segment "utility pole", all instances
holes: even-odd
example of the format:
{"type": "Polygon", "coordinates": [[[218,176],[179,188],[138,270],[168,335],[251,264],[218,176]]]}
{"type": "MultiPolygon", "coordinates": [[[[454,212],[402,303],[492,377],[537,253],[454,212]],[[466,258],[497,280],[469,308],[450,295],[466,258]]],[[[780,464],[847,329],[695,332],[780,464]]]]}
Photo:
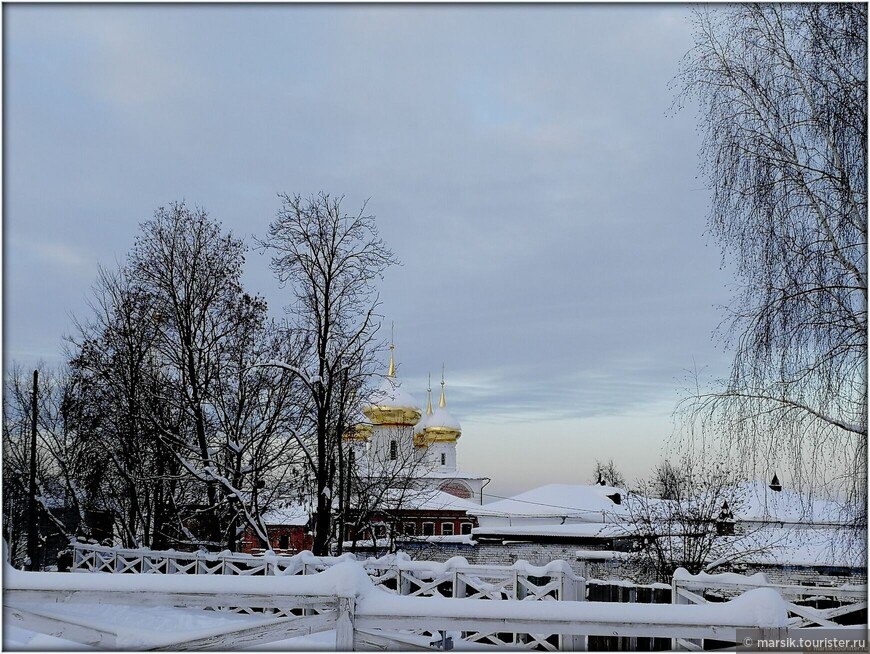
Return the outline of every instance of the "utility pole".
{"type": "Polygon", "coordinates": [[[36,482],[36,450],[38,406],[37,407],[38,379],[38,370],[34,370],[33,375],[30,460],[29,501],[28,514],[28,536],[27,543],[28,555],[30,562],[28,569],[32,571],[38,570],[38,556],[39,538],[37,517],[36,498],[37,489],[36,482]]]}

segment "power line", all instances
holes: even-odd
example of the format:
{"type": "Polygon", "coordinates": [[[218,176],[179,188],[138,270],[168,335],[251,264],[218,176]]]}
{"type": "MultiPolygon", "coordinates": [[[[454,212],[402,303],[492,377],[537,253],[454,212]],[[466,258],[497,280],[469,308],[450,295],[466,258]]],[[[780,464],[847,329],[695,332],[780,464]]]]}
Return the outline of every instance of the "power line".
{"type": "MultiPolygon", "coordinates": [[[[565,506],[519,499],[515,497],[506,497],[488,493],[483,494],[487,497],[508,500],[520,503],[536,505],[551,508],[561,509],[583,513],[590,513],[599,514],[606,511],[606,509],[598,510],[586,509],[582,509],[574,507],[565,506]]],[[[486,504],[481,507],[485,508],[486,504]]]]}

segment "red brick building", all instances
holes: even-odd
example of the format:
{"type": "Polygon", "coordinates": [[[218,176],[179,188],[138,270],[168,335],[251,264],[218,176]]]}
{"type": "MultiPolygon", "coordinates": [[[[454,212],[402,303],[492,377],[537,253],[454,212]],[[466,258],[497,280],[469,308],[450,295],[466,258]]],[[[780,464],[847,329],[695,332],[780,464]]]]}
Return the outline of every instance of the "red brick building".
{"type": "Polygon", "coordinates": [[[313,543],[313,537],[309,529],[309,514],[303,507],[296,505],[290,505],[283,508],[271,511],[263,515],[263,519],[267,527],[270,540],[269,548],[263,548],[261,541],[250,528],[245,532],[240,545],[240,550],[245,553],[261,553],[266,549],[270,549],[280,555],[293,555],[305,550],[311,550],[313,543]]]}

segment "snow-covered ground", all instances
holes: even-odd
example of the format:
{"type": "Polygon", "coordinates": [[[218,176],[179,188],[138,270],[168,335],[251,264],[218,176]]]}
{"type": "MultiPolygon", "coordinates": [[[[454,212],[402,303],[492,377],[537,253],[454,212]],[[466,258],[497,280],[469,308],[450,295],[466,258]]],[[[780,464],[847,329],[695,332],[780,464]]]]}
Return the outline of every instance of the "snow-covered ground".
{"type": "MultiPolygon", "coordinates": [[[[221,628],[252,621],[250,616],[234,613],[172,607],[139,607],[118,605],[68,604],[49,609],[44,605],[18,604],[19,608],[46,611],[83,624],[91,624],[95,626],[108,626],[124,635],[123,641],[117,644],[121,648],[133,650],[159,646],[161,639],[166,642],[173,642],[188,635],[192,638],[221,628]]],[[[9,621],[3,628],[3,650],[58,651],[93,650],[97,648],[23,628],[9,621]]],[[[326,631],[321,633],[255,645],[248,649],[276,651],[286,650],[305,651],[335,649],[335,631],[326,631]]]]}
{"type": "MultiPolygon", "coordinates": [[[[182,636],[186,627],[194,631],[227,625],[246,617],[237,614],[168,607],[150,608],[116,607],[89,605],[79,605],[76,612],[63,612],[66,617],[72,617],[82,611],[92,620],[109,624],[124,632],[153,635],[152,630],[156,633],[172,634],[173,639],[182,636]]],[[[3,630],[3,651],[71,651],[96,650],[97,648],[45,634],[32,631],[13,624],[6,624],[3,630]]],[[[331,630],[315,634],[250,646],[246,649],[264,651],[335,651],[335,632],[331,630]]],[[[142,649],[133,642],[127,645],[127,649],[142,649]]]]}

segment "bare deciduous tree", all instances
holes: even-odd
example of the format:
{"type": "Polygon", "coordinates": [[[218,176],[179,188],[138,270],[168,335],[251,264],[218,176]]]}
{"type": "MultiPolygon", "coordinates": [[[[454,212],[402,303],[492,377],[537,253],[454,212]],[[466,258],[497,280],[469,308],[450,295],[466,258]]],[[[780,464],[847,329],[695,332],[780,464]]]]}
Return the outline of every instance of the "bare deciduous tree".
{"type": "Polygon", "coordinates": [[[269,541],[266,525],[261,515],[277,502],[298,493],[300,482],[292,472],[296,466],[304,465],[305,456],[294,436],[303,430],[305,397],[298,379],[257,363],[278,357],[291,362],[299,353],[286,345],[294,343],[281,332],[269,333],[263,329],[264,314],[257,312],[256,316],[239,315],[236,332],[228,339],[225,355],[221,357],[207,410],[212,441],[217,444],[215,460],[219,467],[211,473],[219,479],[226,494],[227,510],[225,537],[230,549],[235,549],[240,534],[249,528],[266,547],[269,541]]]}
{"type": "MultiPolygon", "coordinates": [[[[94,428],[100,417],[83,415],[77,404],[77,391],[69,370],[64,365],[53,371],[40,364],[37,398],[36,499],[37,521],[43,526],[42,535],[57,533],[66,541],[75,536],[91,537],[91,525],[87,519],[87,513],[106,509],[106,498],[100,490],[107,473],[107,464],[101,456],[99,440],[94,428]]],[[[24,529],[29,515],[29,465],[31,440],[33,377],[14,364],[4,381],[3,406],[3,521],[4,537],[9,545],[11,559],[20,563],[24,555],[27,535],[24,529]]]]}
{"type": "Polygon", "coordinates": [[[185,503],[185,485],[178,477],[179,470],[159,440],[148,415],[162,413],[161,422],[167,424],[171,417],[159,397],[171,393],[159,376],[152,349],[158,329],[153,296],[137,285],[124,268],[113,271],[100,267],[87,319],[74,321],[77,333],[68,337],[70,362],[76,397],[76,405],[80,411],[99,418],[83,428],[100,441],[101,459],[108,469],[100,487],[107,506],[112,511],[117,532],[123,545],[130,547],[168,547],[173,521],[168,507],[185,503]]]}
{"type": "Polygon", "coordinates": [[[686,456],[676,465],[660,466],[651,481],[640,482],[637,491],[629,494],[625,503],[631,518],[630,522],[633,532],[641,538],[636,556],[643,567],[653,571],[658,581],[669,582],[675,570],[681,567],[694,574],[701,572],[711,563],[723,558],[736,559],[754,552],[757,544],[747,530],[734,530],[733,514],[740,510],[745,500],[744,493],[730,466],[706,463],[702,458],[686,456]],[[667,487],[668,498],[656,497],[664,482],[667,487]]]}
{"type": "Polygon", "coordinates": [[[201,489],[198,506],[188,505],[178,512],[181,530],[192,544],[234,549],[242,532],[250,527],[264,543],[269,539],[259,514],[267,509],[267,498],[290,494],[285,482],[298,453],[293,437],[303,419],[298,380],[257,364],[264,359],[278,357],[294,361],[299,354],[284,348],[297,342],[270,338],[266,331],[266,301],[245,292],[240,281],[245,249],[244,242],[227,233],[203,211],[178,203],[157,210],[153,219],[144,223],[128,261],[129,274],[152,301],[158,326],[151,346],[165,391],[155,404],[164,411],[147,413],[149,419],[166,451],[170,453],[187,478],[201,489]],[[172,418],[164,421],[167,410],[172,418]]]}
{"type": "Polygon", "coordinates": [[[866,526],[867,366],[867,8],[866,4],[736,4],[695,11],[695,45],[685,58],[681,72],[682,98],[699,102],[705,138],[702,151],[703,169],[713,193],[709,228],[722,247],[726,264],[734,267],[739,285],[721,334],[735,355],[730,375],[714,393],[697,393],[687,407],[701,433],[715,433],[734,463],[744,463],[748,474],[768,478],[773,470],[787,471],[790,483],[808,493],[824,489],[847,497],[854,519],[866,526]]]}
{"type": "Polygon", "coordinates": [[[647,487],[653,498],[672,500],[676,499],[680,496],[682,481],[680,469],[668,460],[659,463],[654,470],[652,477],[647,487]]]}
{"type": "Polygon", "coordinates": [[[100,270],[88,322],[77,322],[78,334],[70,338],[74,393],[66,406],[78,410],[80,427],[77,442],[99,439],[100,461],[107,470],[99,485],[102,500],[114,515],[118,532],[125,545],[159,547],[181,545],[236,549],[241,533],[250,528],[263,543],[269,540],[261,516],[276,498],[292,495],[298,483],[289,473],[302,455],[294,437],[305,414],[298,380],[257,363],[275,357],[291,362],[299,355],[296,341],[266,323],[266,305],[262,298],[245,293],[240,282],[244,243],[222,232],[202,211],[176,204],[157,210],[154,219],[145,223],[125,266],[114,272],[100,270]],[[89,415],[100,418],[86,428],[82,419],[89,415]]]}
{"type": "Polygon", "coordinates": [[[592,475],[592,483],[603,484],[608,486],[624,488],[626,484],[625,480],[622,474],[617,468],[612,459],[609,459],[606,463],[596,459],[592,475]]]}
{"type": "Polygon", "coordinates": [[[336,482],[343,478],[341,438],[350,416],[358,415],[366,381],[373,369],[375,344],[377,296],[373,284],[396,259],[379,237],[373,217],[365,214],[365,207],[356,215],[345,214],[341,208],[341,200],[322,193],[306,200],[299,196],[281,195],[283,206],[260,245],[272,255],[271,266],[280,282],[290,286],[296,301],[287,308],[293,329],[304,335],[308,346],[306,358],[290,370],[304,383],[310,398],[310,417],[314,446],[309,461],[314,478],[317,498],[313,551],[319,555],[327,554],[333,533],[332,518],[336,482]]]}

